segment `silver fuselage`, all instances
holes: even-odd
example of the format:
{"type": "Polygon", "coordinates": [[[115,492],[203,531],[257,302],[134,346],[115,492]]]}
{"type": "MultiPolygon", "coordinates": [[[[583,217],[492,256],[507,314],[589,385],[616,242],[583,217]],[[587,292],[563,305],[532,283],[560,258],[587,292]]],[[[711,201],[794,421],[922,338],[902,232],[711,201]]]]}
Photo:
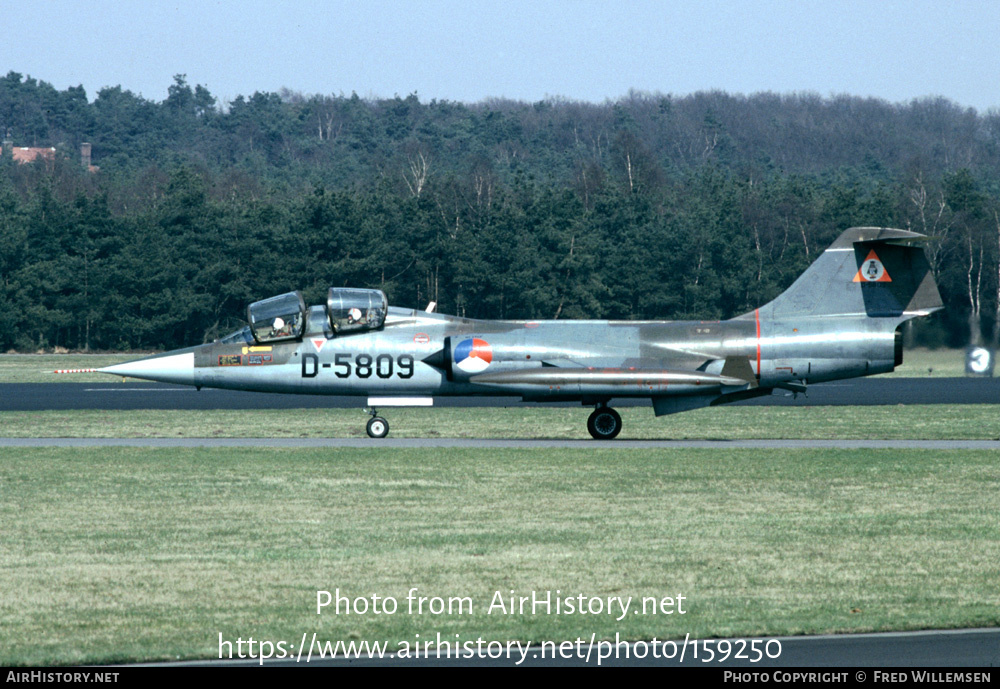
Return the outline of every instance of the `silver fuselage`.
{"type": "Polygon", "coordinates": [[[326,395],[390,396],[395,395],[519,395],[535,399],[649,397],[658,394],[699,394],[705,391],[703,384],[661,383],[652,388],[644,384],[585,382],[568,389],[530,383],[495,386],[471,381],[477,375],[424,362],[458,341],[474,338],[489,344],[493,356],[485,370],[492,374],[545,368],[634,369],[645,371],[687,369],[719,374],[727,357],[746,357],[762,388],[770,388],[792,381],[811,383],[892,371],[894,366],[896,319],[855,318],[850,320],[816,317],[791,320],[762,320],[756,311],[752,317],[718,322],[686,321],[479,321],[392,307],[382,329],[336,337],[327,331],[307,332],[301,341],[261,345],[253,343],[213,343],[175,351],[110,368],[108,372],[166,382],[238,390],[326,395]]]}

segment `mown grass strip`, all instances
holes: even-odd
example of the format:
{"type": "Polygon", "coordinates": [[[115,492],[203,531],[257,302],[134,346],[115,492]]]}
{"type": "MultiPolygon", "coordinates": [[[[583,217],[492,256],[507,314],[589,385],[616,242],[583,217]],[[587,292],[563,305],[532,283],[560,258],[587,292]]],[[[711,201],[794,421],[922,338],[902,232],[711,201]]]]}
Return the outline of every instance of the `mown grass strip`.
{"type": "MultiPolygon", "coordinates": [[[[1000,439],[1000,415],[994,405],[904,405],[856,407],[802,407],[719,407],[656,418],[649,407],[620,408],[624,423],[622,439],[750,439],[757,438],[818,439],[1000,439]]],[[[0,437],[126,437],[130,438],[177,437],[364,437],[367,417],[360,409],[256,410],[144,410],[122,411],[86,410],[0,413],[0,437]]],[[[530,439],[589,439],[585,426],[589,408],[548,406],[508,408],[448,408],[383,410],[391,425],[391,437],[507,438],[530,439]]]]}

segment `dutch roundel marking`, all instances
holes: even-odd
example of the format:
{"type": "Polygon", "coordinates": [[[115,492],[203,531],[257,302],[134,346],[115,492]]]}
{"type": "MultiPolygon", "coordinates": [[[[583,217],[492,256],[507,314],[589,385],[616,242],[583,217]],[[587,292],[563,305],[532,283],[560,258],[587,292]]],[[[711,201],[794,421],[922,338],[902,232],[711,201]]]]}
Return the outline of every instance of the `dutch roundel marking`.
{"type": "Polygon", "coordinates": [[[463,341],[456,346],[454,353],[454,364],[461,370],[468,373],[479,373],[485,370],[490,364],[493,358],[491,346],[484,340],[476,338],[470,338],[463,341]]]}
{"type": "Polygon", "coordinates": [[[867,256],[853,279],[853,282],[892,282],[891,278],[873,248],[867,256]]]}

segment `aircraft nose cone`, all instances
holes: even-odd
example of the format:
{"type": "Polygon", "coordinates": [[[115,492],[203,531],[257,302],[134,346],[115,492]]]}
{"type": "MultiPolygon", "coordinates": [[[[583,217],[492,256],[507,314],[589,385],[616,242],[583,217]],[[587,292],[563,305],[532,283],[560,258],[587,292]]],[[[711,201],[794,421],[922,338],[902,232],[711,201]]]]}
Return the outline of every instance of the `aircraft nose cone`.
{"type": "Polygon", "coordinates": [[[98,372],[108,373],[125,377],[131,377],[161,382],[194,385],[194,351],[189,351],[180,353],[168,353],[102,368],[98,372]]]}

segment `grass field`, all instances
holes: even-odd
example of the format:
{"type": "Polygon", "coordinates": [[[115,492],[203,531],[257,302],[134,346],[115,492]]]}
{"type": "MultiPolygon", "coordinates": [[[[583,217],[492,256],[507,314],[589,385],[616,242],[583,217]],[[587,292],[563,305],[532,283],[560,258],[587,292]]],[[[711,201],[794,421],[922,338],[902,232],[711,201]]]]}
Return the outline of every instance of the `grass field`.
{"type": "Polygon", "coordinates": [[[303,632],[327,640],[410,641],[432,637],[540,640],[622,636],[630,639],[761,635],[1000,625],[1000,518],[996,509],[1000,470],[995,454],[984,452],[789,450],[767,452],[676,450],[434,450],[58,449],[0,450],[0,664],[82,663],[217,656],[219,635],[298,643],[303,632]],[[617,622],[612,615],[484,614],[495,593],[521,595],[558,589],[562,596],[685,596],[686,615],[632,614],[617,622]],[[401,603],[396,615],[315,614],[316,591],[338,589],[349,597],[393,596],[401,603]],[[408,614],[405,598],[411,586],[426,596],[471,598],[471,614],[408,614]]]}
{"type": "Polygon", "coordinates": [[[77,374],[54,374],[55,370],[99,368],[140,358],[146,355],[141,353],[120,354],[0,354],[0,383],[86,382],[113,382],[119,378],[105,374],[93,373],[77,374]]]}
{"type": "MultiPolygon", "coordinates": [[[[620,407],[624,425],[621,439],[736,439],[759,438],[851,439],[1000,439],[1000,413],[995,405],[891,405],[863,407],[717,407],[657,418],[648,407],[620,407]]],[[[257,410],[251,411],[215,410],[189,411],[165,410],[112,411],[90,410],[0,413],[0,437],[195,437],[365,437],[366,416],[360,409],[257,410]]],[[[590,439],[585,427],[587,407],[484,408],[386,409],[393,437],[506,438],[531,439],[590,439]]]]}
{"type": "MultiPolygon", "coordinates": [[[[111,375],[95,373],[57,375],[52,372],[62,369],[75,369],[98,368],[143,357],[148,353],[108,354],[4,354],[0,355],[0,383],[75,382],[109,382],[119,379],[111,375]]],[[[890,374],[885,375],[904,377],[955,377],[964,375],[964,352],[960,350],[939,350],[913,349],[905,352],[903,365],[890,374]]]]}
{"type": "Polygon", "coordinates": [[[923,348],[905,349],[903,364],[890,373],[882,375],[892,377],[961,377],[965,375],[965,351],[960,349],[945,349],[931,350],[923,348]]]}

